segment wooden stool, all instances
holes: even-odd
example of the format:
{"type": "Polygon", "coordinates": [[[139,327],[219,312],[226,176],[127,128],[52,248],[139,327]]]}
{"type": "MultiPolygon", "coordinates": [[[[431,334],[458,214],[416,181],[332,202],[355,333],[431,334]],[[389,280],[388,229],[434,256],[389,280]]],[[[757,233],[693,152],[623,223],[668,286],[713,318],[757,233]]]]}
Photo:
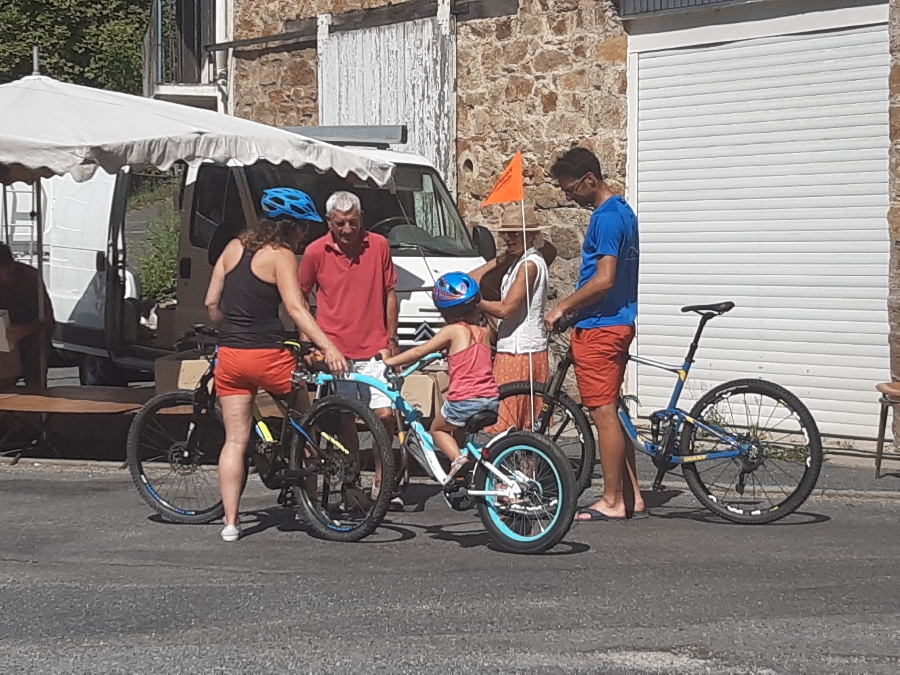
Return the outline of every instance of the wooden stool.
{"type": "Polygon", "coordinates": [[[877,441],[875,463],[875,479],[879,478],[880,475],[888,412],[889,408],[900,405],[900,382],[891,382],[877,385],[876,388],[882,395],[880,399],[881,408],[880,413],[879,429],[877,441]]]}

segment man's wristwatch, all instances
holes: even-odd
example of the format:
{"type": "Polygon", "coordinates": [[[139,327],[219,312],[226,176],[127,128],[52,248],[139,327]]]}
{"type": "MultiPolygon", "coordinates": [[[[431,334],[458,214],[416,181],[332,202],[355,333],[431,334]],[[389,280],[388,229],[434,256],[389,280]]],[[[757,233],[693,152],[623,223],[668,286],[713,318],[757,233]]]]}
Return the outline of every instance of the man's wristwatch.
{"type": "Polygon", "coordinates": [[[393,336],[389,338],[389,341],[394,344],[399,346],[399,337],[397,336],[393,336]]]}

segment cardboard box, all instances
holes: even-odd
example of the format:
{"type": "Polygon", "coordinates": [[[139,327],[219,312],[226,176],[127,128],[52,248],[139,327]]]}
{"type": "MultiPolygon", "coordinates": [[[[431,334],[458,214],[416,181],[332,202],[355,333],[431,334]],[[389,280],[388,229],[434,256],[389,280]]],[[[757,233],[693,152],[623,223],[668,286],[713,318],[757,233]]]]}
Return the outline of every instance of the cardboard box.
{"type": "Polygon", "coordinates": [[[12,351],[14,347],[7,339],[7,332],[11,325],[8,309],[0,309],[0,353],[8,353],[12,351]]]}
{"type": "Polygon", "coordinates": [[[0,352],[0,388],[5,388],[14,386],[18,380],[21,374],[21,363],[19,351],[15,347],[12,351],[0,352]]]}
{"type": "Polygon", "coordinates": [[[421,411],[424,417],[431,419],[434,415],[434,411],[439,409],[443,403],[449,384],[449,376],[444,370],[424,373],[420,372],[414,373],[405,379],[401,393],[405,400],[411,405],[421,411]]]}
{"type": "Polygon", "coordinates": [[[209,368],[209,361],[201,356],[196,350],[192,350],[155,359],[154,370],[157,394],[180,389],[185,390],[194,390],[198,385],[200,380],[209,368]]]}
{"type": "Polygon", "coordinates": [[[156,310],[157,321],[155,346],[160,348],[169,349],[173,348],[176,340],[180,335],[176,334],[176,305],[172,303],[158,306],[156,310]]]}

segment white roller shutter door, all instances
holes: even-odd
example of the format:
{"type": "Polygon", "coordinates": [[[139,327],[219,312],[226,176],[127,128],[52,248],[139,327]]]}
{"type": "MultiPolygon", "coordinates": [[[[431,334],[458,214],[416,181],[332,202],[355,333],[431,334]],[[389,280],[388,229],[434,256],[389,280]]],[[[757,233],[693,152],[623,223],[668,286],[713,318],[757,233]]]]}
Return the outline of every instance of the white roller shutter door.
{"type": "MultiPolygon", "coordinates": [[[[834,31],[785,35],[706,46],[638,54],[637,179],[632,193],[640,218],[642,250],[637,351],[644,358],[677,363],[682,360],[696,324],[695,315],[681,315],[681,305],[733,299],[738,308],[708,324],[685,395],[692,400],[717,383],[740,377],[762,377],[786,386],[810,407],[823,433],[874,437],[878,408],[874,385],[889,378],[888,323],[887,312],[889,237],[887,222],[889,166],[888,82],[890,61],[887,26],[882,24],[834,31]]],[[[641,366],[636,380],[643,413],[665,405],[674,381],[670,374],[641,366]]]]}

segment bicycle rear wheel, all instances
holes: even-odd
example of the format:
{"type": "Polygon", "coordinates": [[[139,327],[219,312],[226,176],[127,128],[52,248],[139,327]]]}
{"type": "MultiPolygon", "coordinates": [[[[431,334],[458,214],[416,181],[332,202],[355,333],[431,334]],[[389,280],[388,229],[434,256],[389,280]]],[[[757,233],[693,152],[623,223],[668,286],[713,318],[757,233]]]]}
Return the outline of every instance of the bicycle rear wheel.
{"type": "MultiPolygon", "coordinates": [[[[504,429],[514,426],[524,431],[534,431],[548,436],[569,460],[573,470],[579,495],[590,485],[596,454],[596,445],[590,420],[580,405],[563,392],[556,397],[552,397],[546,394],[546,383],[534,383],[534,409],[538,411],[545,405],[549,407],[549,422],[546,428],[532,429],[533,423],[529,415],[523,420],[511,419],[501,405],[500,413],[501,417],[495,428],[504,429]]],[[[499,397],[501,401],[518,399],[518,404],[514,407],[527,411],[531,392],[530,382],[525,381],[506,383],[500,387],[499,397]]]]}
{"type": "MultiPolygon", "coordinates": [[[[514,498],[492,496],[478,497],[478,511],[485,528],[499,547],[509,552],[531,554],[544,552],[559,543],[571,527],[575,514],[577,498],[575,479],[570,462],[556,445],[545,436],[529,432],[513,432],[490,446],[490,461],[502,474],[511,478],[521,487],[522,493],[514,498]]],[[[504,489],[506,484],[480,464],[476,471],[474,483],[477,490],[491,491],[504,489]]]]}
{"type": "Polygon", "coordinates": [[[224,515],[217,474],[218,458],[225,439],[224,427],[214,411],[195,406],[194,391],[174,391],[155,396],[137,414],[130,428],[127,441],[127,463],[134,483],[145,502],[166,519],[178,523],[207,523],[220,518],[224,515]]]}
{"type": "MultiPolygon", "coordinates": [[[[750,445],[751,453],[736,457],[683,463],[683,474],[693,494],[709,510],[730,521],[743,524],[760,524],[772,522],[791,514],[806,500],[816,484],[823,460],[819,431],[809,410],[796,396],[778,385],[762,380],[747,379],[734,381],[718,386],[703,396],[691,410],[690,417],[722,430],[727,434],[750,445]]],[[[684,456],[709,454],[730,449],[729,445],[711,433],[693,424],[685,423],[680,443],[680,454],[684,456]]]]}
{"type": "Polygon", "coordinates": [[[381,421],[370,408],[358,401],[336,396],[327,396],[317,401],[298,423],[307,434],[305,467],[315,469],[300,490],[300,507],[310,527],[316,535],[331,541],[348,542],[358,541],[373,533],[385,516],[396,486],[396,473],[391,441],[381,421]],[[360,467],[361,458],[370,452],[380,457],[381,471],[381,488],[376,498],[372,499],[366,491],[367,483],[371,484],[374,476],[363,476],[360,467]]]}

